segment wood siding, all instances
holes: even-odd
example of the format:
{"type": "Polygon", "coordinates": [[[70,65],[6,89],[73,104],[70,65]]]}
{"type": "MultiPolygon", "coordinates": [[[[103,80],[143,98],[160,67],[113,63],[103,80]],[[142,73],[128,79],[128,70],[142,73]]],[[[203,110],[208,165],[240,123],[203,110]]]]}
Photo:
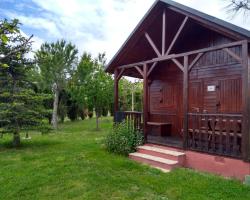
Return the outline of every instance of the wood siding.
{"type": "MultiPolygon", "coordinates": [[[[233,58],[224,51],[222,49],[214,52],[205,53],[191,70],[189,74],[189,112],[202,112],[204,111],[210,113],[242,113],[242,66],[233,58]],[[216,91],[208,91],[208,86],[214,86],[216,91]]],[[[172,123],[172,135],[179,135],[181,131],[183,122],[183,105],[182,101],[183,93],[183,73],[173,62],[169,61],[160,63],[152,73],[149,79],[150,80],[149,91],[149,120],[159,122],[168,122],[172,123]]],[[[230,40],[216,33],[213,33],[208,31],[208,33],[196,39],[200,42],[198,43],[193,43],[194,39],[190,38],[189,40],[181,40],[183,49],[181,52],[225,43],[230,40]],[[196,45],[190,45],[191,43],[196,45]]],[[[241,47],[229,48],[238,55],[241,56],[241,47]]],[[[176,47],[175,51],[179,52],[180,47],[176,47]]],[[[183,63],[183,60],[178,60],[182,63],[183,63]]],[[[193,58],[191,58],[190,64],[193,58]]]]}

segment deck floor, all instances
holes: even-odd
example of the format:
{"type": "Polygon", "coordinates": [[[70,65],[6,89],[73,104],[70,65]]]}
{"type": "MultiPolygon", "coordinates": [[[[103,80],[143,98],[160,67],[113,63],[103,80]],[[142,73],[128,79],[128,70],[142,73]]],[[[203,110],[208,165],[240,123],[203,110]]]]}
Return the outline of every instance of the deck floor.
{"type": "Polygon", "coordinates": [[[168,137],[156,136],[148,135],[147,140],[147,142],[154,144],[166,145],[174,147],[181,148],[183,146],[182,139],[177,137],[167,136],[168,137]]]}

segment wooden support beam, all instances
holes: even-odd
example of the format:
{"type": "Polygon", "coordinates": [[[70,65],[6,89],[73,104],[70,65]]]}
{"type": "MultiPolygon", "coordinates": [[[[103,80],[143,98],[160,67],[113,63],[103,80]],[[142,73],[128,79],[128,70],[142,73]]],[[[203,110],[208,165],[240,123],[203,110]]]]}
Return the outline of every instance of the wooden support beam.
{"type": "Polygon", "coordinates": [[[224,48],[223,51],[227,52],[227,53],[239,62],[242,63],[242,58],[236,54],[228,48],[224,48]]]}
{"type": "Polygon", "coordinates": [[[163,11],[162,22],[162,56],[166,55],[165,54],[165,50],[166,52],[165,47],[166,43],[165,45],[166,41],[166,10],[163,11]]]}
{"type": "Polygon", "coordinates": [[[199,53],[192,62],[189,66],[189,72],[192,68],[198,61],[204,53],[199,53]]]}
{"type": "Polygon", "coordinates": [[[165,55],[169,55],[169,54],[177,40],[185,25],[188,19],[188,17],[186,16],[178,30],[175,36],[174,37],[174,38],[171,43],[165,55]]]}
{"type": "Polygon", "coordinates": [[[187,52],[178,54],[174,54],[162,56],[163,57],[154,58],[150,60],[143,61],[120,66],[118,69],[125,68],[129,68],[133,67],[137,65],[138,66],[143,66],[144,64],[148,64],[156,62],[164,61],[174,59],[172,58],[177,58],[191,55],[200,53],[204,53],[209,52],[226,48],[231,47],[239,46],[243,44],[245,42],[243,41],[235,41],[237,42],[233,42],[216,46],[205,48],[200,49],[187,52]]]}
{"type": "Polygon", "coordinates": [[[242,87],[242,108],[243,112],[242,131],[242,155],[244,160],[246,161],[250,161],[250,113],[250,95],[249,91],[250,87],[250,61],[248,55],[248,43],[246,40],[242,45],[242,56],[243,60],[242,64],[243,68],[242,73],[242,82],[243,80],[242,87]]]}
{"type": "Polygon", "coordinates": [[[137,66],[135,66],[136,70],[140,73],[143,78],[144,76],[144,74],[142,70],[137,66]]]}
{"type": "Polygon", "coordinates": [[[146,37],[149,43],[155,52],[158,57],[161,57],[161,55],[158,49],[155,44],[152,40],[150,36],[149,37],[148,33],[145,33],[145,37],[146,37]]]}
{"type": "Polygon", "coordinates": [[[116,68],[114,75],[114,121],[116,121],[116,112],[118,111],[119,107],[119,95],[118,97],[119,93],[118,95],[119,87],[118,71],[116,68]]]}
{"type": "Polygon", "coordinates": [[[184,67],[177,59],[173,58],[172,60],[177,66],[178,67],[182,70],[181,71],[185,72],[184,71],[184,67]]]}
{"type": "Polygon", "coordinates": [[[189,69],[188,64],[188,56],[184,56],[184,65],[183,82],[183,115],[184,113],[183,120],[183,129],[184,133],[183,138],[183,148],[186,149],[187,149],[188,145],[188,104],[189,106],[188,99],[188,87],[189,89],[188,82],[188,76],[189,78],[188,69],[189,69]]]}
{"type": "Polygon", "coordinates": [[[124,71],[125,71],[125,68],[122,68],[120,72],[117,77],[118,81],[120,80],[122,76],[124,71]]]}
{"type": "Polygon", "coordinates": [[[148,98],[149,100],[148,95],[148,75],[147,77],[148,71],[148,66],[149,65],[145,64],[143,66],[143,75],[144,73],[143,80],[143,124],[144,138],[146,142],[147,140],[147,130],[148,132],[147,128],[148,114],[148,98]]]}
{"type": "Polygon", "coordinates": [[[147,75],[149,78],[149,76],[158,63],[159,62],[154,62],[150,69],[148,71],[147,75]]]}

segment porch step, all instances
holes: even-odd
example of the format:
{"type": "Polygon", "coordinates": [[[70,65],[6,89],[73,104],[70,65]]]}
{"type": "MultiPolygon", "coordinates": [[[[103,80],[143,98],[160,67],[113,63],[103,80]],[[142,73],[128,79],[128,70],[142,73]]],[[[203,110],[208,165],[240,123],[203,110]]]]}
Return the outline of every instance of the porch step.
{"type": "Polygon", "coordinates": [[[141,153],[154,156],[171,160],[178,161],[179,164],[184,164],[185,154],[185,153],[172,150],[165,149],[158,147],[154,146],[150,146],[144,145],[145,146],[140,146],[139,145],[137,153],[141,153]]]}
{"type": "Polygon", "coordinates": [[[164,172],[168,172],[172,169],[177,167],[181,167],[183,165],[185,158],[185,153],[178,151],[166,149],[165,147],[155,146],[156,145],[151,146],[147,143],[146,145],[138,147],[138,151],[134,153],[129,153],[129,157],[134,160],[142,163],[147,164],[164,172]]]}
{"type": "Polygon", "coordinates": [[[152,166],[152,167],[161,171],[165,173],[167,173],[171,171],[171,170],[166,169],[159,167],[152,166]]]}

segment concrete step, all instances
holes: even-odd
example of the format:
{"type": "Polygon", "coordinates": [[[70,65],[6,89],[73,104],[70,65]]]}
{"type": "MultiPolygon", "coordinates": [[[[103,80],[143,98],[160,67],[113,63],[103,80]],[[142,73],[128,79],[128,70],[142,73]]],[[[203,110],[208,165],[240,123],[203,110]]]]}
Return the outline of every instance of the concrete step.
{"type": "Polygon", "coordinates": [[[181,149],[174,147],[166,146],[157,144],[147,143],[142,146],[147,146],[156,147],[168,150],[175,151],[183,153],[185,152],[181,149]]]}
{"type": "Polygon", "coordinates": [[[165,173],[169,173],[171,170],[166,169],[158,167],[152,166],[152,167],[161,171],[165,173]]]}
{"type": "Polygon", "coordinates": [[[179,165],[178,161],[168,159],[155,156],[141,153],[135,152],[137,153],[130,153],[129,156],[132,159],[139,162],[143,163],[148,164],[154,167],[159,167],[167,170],[171,170],[172,169],[179,166],[179,165]]]}
{"type": "Polygon", "coordinates": [[[179,164],[182,166],[185,160],[185,153],[176,151],[163,148],[159,146],[153,146],[145,145],[143,146],[139,146],[137,152],[140,153],[154,156],[171,160],[178,161],[179,164]]]}

